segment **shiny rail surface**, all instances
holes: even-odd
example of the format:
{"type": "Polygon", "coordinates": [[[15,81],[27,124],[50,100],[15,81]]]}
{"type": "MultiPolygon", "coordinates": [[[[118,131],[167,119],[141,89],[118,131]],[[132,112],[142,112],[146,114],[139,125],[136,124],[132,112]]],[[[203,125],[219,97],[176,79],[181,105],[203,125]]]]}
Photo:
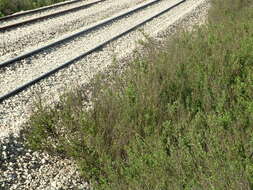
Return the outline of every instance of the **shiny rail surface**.
{"type": "MultiPolygon", "coordinates": [[[[97,46],[92,48],[76,57],[47,72],[36,78],[16,88],[0,97],[0,103],[1,103],[9,98],[18,94],[26,89],[42,80],[47,78],[62,69],[65,68],[90,54],[100,49],[109,43],[115,40],[132,31],[148,22],[161,15],[178,6],[186,1],[187,0],[181,0],[181,1],[177,3],[172,6],[165,8],[161,11],[157,13],[155,13],[151,16],[140,22],[128,28],[122,32],[101,43],[97,44],[97,46]]],[[[156,2],[161,1],[159,0],[153,0],[149,5],[147,4],[144,6],[146,7],[155,3],[156,2]]],[[[139,10],[143,8],[144,7],[139,7],[132,10],[131,11],[131,12],[139,10]]],[[[127,15],[129,15],[125,13],[120,16],[122,17],[127,15]]],[[[33,54],[29,55],[30,56],[33,54]]]]}

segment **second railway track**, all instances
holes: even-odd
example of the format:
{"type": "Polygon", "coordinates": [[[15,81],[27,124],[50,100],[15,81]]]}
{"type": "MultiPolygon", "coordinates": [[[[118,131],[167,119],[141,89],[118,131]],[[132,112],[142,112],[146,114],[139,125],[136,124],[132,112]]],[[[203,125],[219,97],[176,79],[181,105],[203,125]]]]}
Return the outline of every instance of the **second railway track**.
{"type": "Polygon", "coordinates": [[[4,90],[0,90],[0,103],[24,90],[30,86],[48,77],[69,65],[74,63],[95,51],[101,48],[110,42],[130,32],[138,27],[172,9],[182,4],[186,0],[178,0],[174,1],[164,0],[151,0],[125,12],[100,22],[98,26],[95,25],[90,28],[86,28],[86,31],[83,31],[78,34],[74,34],[68,37],[68,39],[63,39],[55,44],[52,44],[47,47],[42,47],[42,49],[27,53],[1,64],[2,69],[0,76],[3,80],[0,81],[0,86],[8,86],[8,88],[4,88],[4,90]],[[4,69],[4,67],[12,63],[18,63],[22,64],[16,67],[4,69]],[[94,29],[97,29],[92,33],[90,32],[94,29]],[[19,79],[19,83],[15,81],[19,79]]]}
{"type": "MultiPolygon", "coordinates": [[[[73,3],[81,2],[81,4],[70,8],[65,8],[65,9],[42,15],[26,19],[23,20],[18,22],[12,21],[13,19],[14,15],[6,18],[1,20],[1,17],[0,20],[1,22],[5,21],[5,23],[3,24],[0,23],[0,33],[3,32],[14,29],[21,26],[28,24],[30,24],[43,20],[50,18],[56,17],[61,15],[66,14],[83,9],[102,2],[106,0],[98,0],[90,2],[88,2],[88,3],[83,0],[78,0],[80,1],[74,1],[71,3],[73,3]],[[11,19],[12,22],[9,25],[8,21],[8,18],[11,19]],[[6,23],[7,21],[7,24],[4,24],[6,23]]],[[[38,9],[37,12],[42,11],[44,11],[44,9],[38,9]]],[[[67,3],[69,4],[62,4],[65,5],[69,5],[70,2],[67,3]]],[[[18,16],[20,15],[18,14],[17,14],[18,16]]],[[[22,13],[21,16],[23,16],[22,13]]],[[[35,12],[30,12],[33,13],[35,12]]]]}
{"type": "Polygon", "coordinates": [[[43,7],[31,10],[24,11],[2,17],[0,17],[0,22],[4,22],[21,17],[25,17],[24,16],[33,14],[38,13],[49,10],[55,9],[59,7],[62,7],[66,5],[69,5],[84,1],[86,0],[69,0],[71,1],[67,1],[55,4],[48,6],[43,7]]]}
{"type": "MultiPolygon", "coordinates": [[[[90,7],[59,16],[48,19],[41,20],[41,21],[30,24],[24,25],[15,29],[6,31],[4,32],[0,32],[0,62],[26,51],[45,45],[48,41],[52,41],[72,32],[77,31],[86,26],[88,26],[98,21],[116,14],[127,9],[128,7],[133,7],[147,0],[122,0],[118,1],[112,0],[107,0],[97,4],[90,7]]],[[[86,3],[90,2],[94,2],[96,0],[85,0],[86,3]]]]}

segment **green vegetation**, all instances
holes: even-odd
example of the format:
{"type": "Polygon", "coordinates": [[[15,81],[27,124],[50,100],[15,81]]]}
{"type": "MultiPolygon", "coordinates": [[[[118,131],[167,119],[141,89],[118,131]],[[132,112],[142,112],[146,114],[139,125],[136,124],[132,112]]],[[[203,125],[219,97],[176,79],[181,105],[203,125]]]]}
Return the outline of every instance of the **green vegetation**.
{"type": "Polygon", "coordinates": [[[53,107],[37,104],[37,110],[32,116],[27,124],[27,141],[29,146],[35,150],[44,150],[64,156],[73,158],[77,163],[84,178],[90,180],[95,189],[137,189],[164,190],[168,189],[179,190],[185,189],[204,190],[253,190],[253,184],[253,16],[253,2],[248,0],[212,0],[212,7],[209,12],[208,24],[197,28],[192,32],[183,32],[158,47],[151,41],[145,45],[146,54],[138,56],[123,75],[115,77],[108,82],[103,82],[99,79],[94,82],[93,95],[93,106],[89,111],[85,111],[83,104],[86,99],[85,90],[80,88],[63,96],[59,104],[53,107]]]}
{"type": "Polygon", "coordinates": [[[27,10],[38,8],[40,7],[49,5],[64,1],[67,1],[65,0],[0,0],[0,17],[3,16],[15,13],[15,12],[27,10]]]}

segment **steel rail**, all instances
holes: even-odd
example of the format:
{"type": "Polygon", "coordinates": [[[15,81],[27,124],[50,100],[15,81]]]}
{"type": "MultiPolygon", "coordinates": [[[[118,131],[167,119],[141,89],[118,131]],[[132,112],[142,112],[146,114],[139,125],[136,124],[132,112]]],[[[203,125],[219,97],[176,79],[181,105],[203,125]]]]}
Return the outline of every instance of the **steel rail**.
{"type": "Polygon", "coordinates": [[[88,3],[83,5],[68,9],[60,11],[50,14],[49,14],[42,16],[30,19],[16,23],[15,23],[8,25],[0,27],[0,32],[2,32],[10,30],[26,24],[31,24],[36,22],[39,21],[47,19],[51,17],[54,17],[69,13],[83,9],[99,3],[104,1],[106,0],[99,0],[94,2],[88,3]]]}
{"type": "Polygon", "coordinates": [[[185,2],[187,0],[181,0],[181,1],[169,7],[168,7],[157,13],[156,13],[142,21],[137,24],[133,26],[128,28],[124,31],[99,44],[87,51],[74,58],[51,70],[32,80],[20,86],[4,95],[0,96],[0,103],[1,103],[11,97],[14,96],[23,91],[29,87],[41,81],[42,80],[47,78],[59,71],[65,68],[81,59],[94,52],[102,48],[109,43],[115,40],[132,31],[150,21],[159,16],[176,7],[185,2]]]}
{"type": "Polygon", "coordinates": [[[46,6],[39,8],[31,10],[29,10],[22,12],[17,13],[10,15],[5,16],[0,18],[0,21],[6,21],[20,16],[24,16],[30,14],[36,13],[41,11],[45,11],[50,9],[57,8],[61,6],[63,6],[76,3],[78,2],[85,1],[83,0],[71,0],[73,1],[68,1],[55,4],[54,5],[46,6]]]}
{"type": "Polygon", "coordinates": [[[110,23],[116,20],[123,18],[123,17],[134,13],[135,12],[161,1],[162,0],[153,0],[151,1],[147,2],[149,3],[142,4],[130,10],[128,10],[120,14],[107,19],[105,19],[88,27],[81,31],[75,33],[63,38],[56,41],[48,44],[44,46],[38,48],[26,53],[20,55],[5,61],[0,63],[0,69],[15,63],[21,60],[34,55],[45,50],[54,46],[56,46],[63,43],[67,41],[69,41],[83,34],[91,31],[110,23]]]}

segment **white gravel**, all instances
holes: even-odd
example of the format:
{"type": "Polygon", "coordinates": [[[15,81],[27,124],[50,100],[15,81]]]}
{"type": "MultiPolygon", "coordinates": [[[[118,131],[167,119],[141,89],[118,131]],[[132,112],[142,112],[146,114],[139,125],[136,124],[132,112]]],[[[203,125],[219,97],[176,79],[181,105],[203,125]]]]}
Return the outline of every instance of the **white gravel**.
{"type": "MultiPolygon", "coordinates": [[[[18,152],[15,144],[19,144],[18,136],[21,129],[21,125],[29,116],[33,102],[37,93],[46,102],[57,100],[58,96],[63,92],[65,88],[70,88],[76,85],[83,85],[88,83],[98,72],[102,72],[109,69],[115,57],[119,59],[129,56],[134,49],[138,47],[137,40],[143,39],[142,32],[136,30],[113,42],[108,45],[100,51],[92,54],[81,60],[77,63],[57,73],[53,76],[34,86],[14,97],[6,101],[0,105],[0,141],[3,141],[0,145],[0,152],[2,149],[2,158],[0,154],[0,190],[2,185],[3,189],[38,189],[61,189],[71,189],[72,186],[79,187],[88,185],[81,181],[77,173],[63,177],[61,175],[68,167],[72,172],[76,172],[75,165],[68,160],[63,160],[59,158],[40,153],[33,153],[23,148],[18,154],[14,152],[18,152]],[[54,172],[61,176],[57,178],[54,177],[54,172]],[[5,155],[9,155],[14,159],[7,159],[5,155]],[[32,160],[37,160],[34,167],[32,160]],[[15,137],[9,138],[13,133],[15,137]],[[50,168],[51,174],[47,175],[50,168]],[[77,184],[72,181],[79,181],[77,184]],[[41,172],[42,168],[46,169],[41,172]],[[8,151],[4,151],[7,147],[8,151]],[[25,165],[22,163],[30,163],[25,165]],[[58,187],[54,186],[58,183],[58,187]],[[62,182],[60,178],[64,179],[62,182]]],[[[145,33],[157,39],[163,39],[163,36],[175,32],[177,27],[182,26],[187,28],[195,24],[203,23],[208,7],[207,0],[188,0],[184,4],[151,21],[140,28],[145,33]]],[[[83,38],[79,38],[75,43],[67,44],[57,49],[62,51],[61,55],[56,61],[53,56],[57,56],[54,51],[51,55],[38,56],[35,60],[44,58],[46,61],[41,60],[43,64],[37,64],[37,67],[27,67],[24,64],[16,69],[27,74],[27,76],[19,76],[15,78],[15,71],[7,71],[8,74],[16,79],[21,78],[32,77],[31,72],[38,74],[37,70],[42,70],[44,64],[49,67],[62,61],[66,59],[65,55],[74,56],[76,51],[80,52],[78,48],[83,42],[84,49],[90,47],[92,42],[96,42],[105,39],[108,35],[120,30],[127,25],[147,16],[148,12],[142,11],[137,15],[129,16],[126,20],[118,21],[111,25],[95,32],[94,35],[88,35],[84,37],[86,40],[82,42],[83,38]],[[105,36],[98,32],[107,31],[105,36]],[[54,63],[48,63],[48,60],[54,60],[54,63]],[[30,71],[26,73],[26,68],[30,71]]],[[[158,5],[155,5],[148,9],[150,13],[169,4],[176,1],[167,0],[162,2],[158,5]]],[[[3,87],[4,83],[1,79],[0,86],[3,87]]],[[[18,146],[23,146],[21,142],[18,146]]]]}
{"type": "Polygon", "coordinates": [[[49,190],[64,189],[68,190],[73,189],[77,189],[84,190],[88,188],[88,183],[83,180],[80,176],[76,168],[77,167],[73,167],[73,161],[57,157],[58,156],[51,156],[45,153],[34,152],[24,147],[21,139],[17,137],[11,136],[8,138],[0,140],[1,145],[0,146],[0,190],[39,190],[37,189],[49,190]]]}
{"type": "Polygon", "coordinates": [[[46,43],[50,40],[58,38],[64,34],[70,32],[77,30],[92,23],[103,19],[123,10],[136,5],[145,1],[146,0],[108,0],[92,6],[88,8],[57,17],[48,19],[42,22],[38,22],[30,25],[25,25],[14,30],[3,32],[5,33],[0,33],[0,57],[1,62],[6,56],[11,57],[25,50],[33,49],[46,43]]]}

